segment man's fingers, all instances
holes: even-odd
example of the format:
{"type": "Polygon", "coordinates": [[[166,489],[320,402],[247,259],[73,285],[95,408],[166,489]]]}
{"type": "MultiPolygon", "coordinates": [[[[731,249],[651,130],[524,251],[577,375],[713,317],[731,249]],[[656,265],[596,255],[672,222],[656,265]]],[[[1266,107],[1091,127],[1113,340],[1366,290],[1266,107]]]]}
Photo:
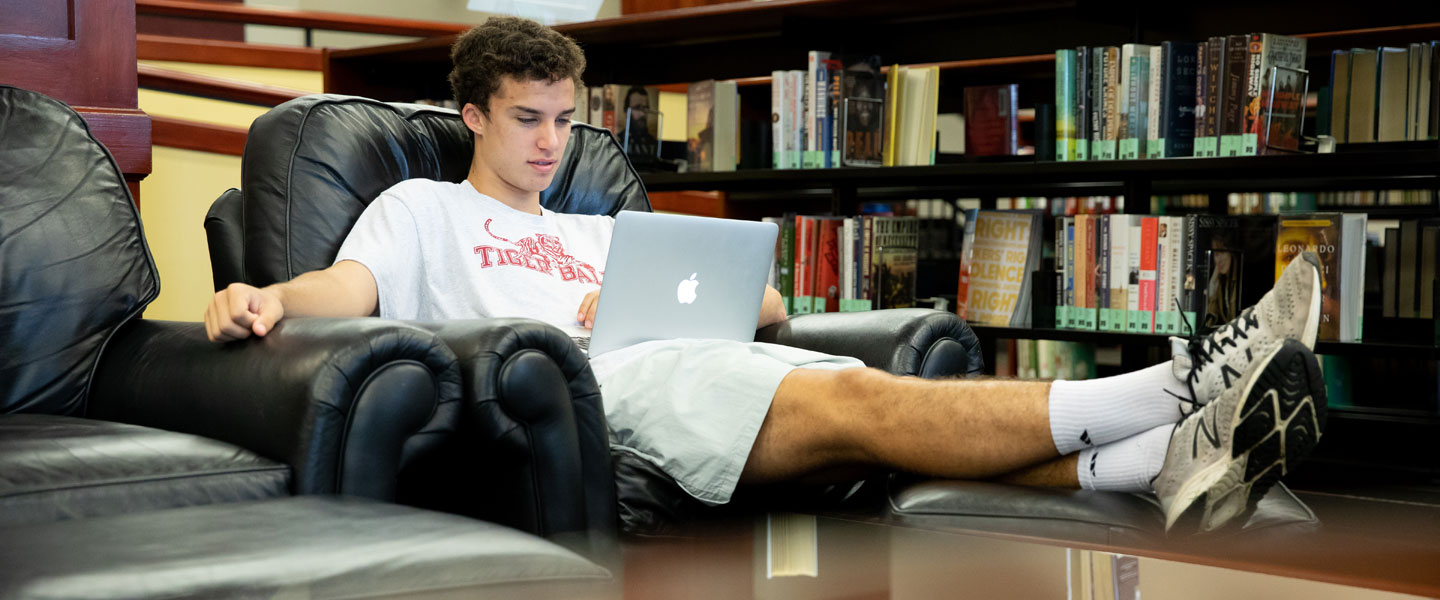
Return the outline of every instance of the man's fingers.
{"type": "Polygon", "coordinates": [[[224,307],[228,310],[225,314],[229,317],[229,321],[247,330],[248,330],[256,318],[256,314],[251,309],[253,293],[245,294],[233,294],[228,294],[228,306],[224,307]]]}
{"type": "Polygon", "coordinates": [[[258,336],[264,337],[283,316],[283,309],[278,302],[266,302],[257,294],[257,299],[252,305],[259,311],[250,329],[258,336]]]}

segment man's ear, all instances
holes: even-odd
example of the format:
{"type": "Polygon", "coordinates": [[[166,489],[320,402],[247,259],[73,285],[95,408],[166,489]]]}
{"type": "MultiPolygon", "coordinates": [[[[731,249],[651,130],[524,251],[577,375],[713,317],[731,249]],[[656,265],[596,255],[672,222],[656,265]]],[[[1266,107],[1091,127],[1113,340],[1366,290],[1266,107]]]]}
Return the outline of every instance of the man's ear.
{"type": "Polygon", "coordinates": [[[476,135],[483,136],[483,130],[488,120],[476,105],[472,103],[466,103],[461,110],[461,115],[464,122],[469,130],[476,135]]]}

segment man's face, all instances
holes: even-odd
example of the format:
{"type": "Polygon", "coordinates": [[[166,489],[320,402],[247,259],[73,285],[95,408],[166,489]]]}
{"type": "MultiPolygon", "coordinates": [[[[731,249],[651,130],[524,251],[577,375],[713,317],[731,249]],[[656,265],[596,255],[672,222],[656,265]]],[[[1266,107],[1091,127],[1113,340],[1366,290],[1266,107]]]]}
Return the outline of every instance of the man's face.
{"type": "Polygon", "coordinates": [[[466,122],[477,133],[476,160],[484,178],[492,184],[525,194],[542,192],[551,183],[569,138],[571,117],[575,111],[573,82],[567,78],[553,83],[541,80],[522,82],[508,76],[503,79],[499,90],[490,98],[489,114],[479,113],[466,122]]]}
{"type": "Polygon", "coordinates": [[[631,93],[627,100],[627,109],[630,109],[630,120],[643,123],[646,117],[646,111],[650,108],[648,95],[639,93],[631,93]]]}

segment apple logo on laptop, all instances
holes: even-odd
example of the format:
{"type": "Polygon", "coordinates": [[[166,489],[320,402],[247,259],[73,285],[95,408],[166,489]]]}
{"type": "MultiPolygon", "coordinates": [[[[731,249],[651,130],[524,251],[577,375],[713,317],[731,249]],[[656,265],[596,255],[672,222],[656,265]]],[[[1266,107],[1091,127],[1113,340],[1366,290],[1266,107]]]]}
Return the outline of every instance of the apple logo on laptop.
{"type": "Polygon", "coordinates": [[[683,304],[691,304],[697,299],[696,289],[699,283],[696,279],[697,273],[693,273],[688,280],[682,280],[677,287],[677,300],[683,304]]]}

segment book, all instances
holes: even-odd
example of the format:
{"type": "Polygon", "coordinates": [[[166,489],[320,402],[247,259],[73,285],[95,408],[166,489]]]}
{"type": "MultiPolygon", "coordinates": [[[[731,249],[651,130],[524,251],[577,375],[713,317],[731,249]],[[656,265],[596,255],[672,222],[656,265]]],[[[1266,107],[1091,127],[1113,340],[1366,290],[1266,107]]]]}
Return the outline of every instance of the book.
{"type": "MultiPolygon", "coordinates": [[[[1055,265],[1056,289],[1054,327],[1058,329],[1067,328],[1068,309],[1065,298],[1065,287],[1066,275],[1070,267],[1067,257],[1066,217],[1055,217],[1055,265]]],[[[973,231],[967,219],[966,232],[966,246],[968,247],[973,236],[973,231]]],[[[962,277],[967,274],[966,268],[962,266],[962,277]]]]}
{"type": "Polygon", "coordinates": [[[957,302],[956,314],[963,319],[968,319],[968,293],[970,268],[973,258],[975,228],[979,209],[966,209],[964,213],[965,217],[962,238],[962,247],[960,265],[958,277],[957,302]]]}
{"type": "Polygon", "coordinates": [[[599,127],[604,127],[604,90],[603,86],[590,86],[588,89],[589,102],[588,109],[588,119],[587,123],[599,127]]]}
{"type": "Polygon", "coordinates": [[[1347,134],[1348,128],[1347,124],[1350,77],[1350,53],[1345,50],[1334,50],[1331,54],[1330,119],[1330,133],[1338,143],[1344,143],[1348,141],[1347,134]]]}
{"type": "Polygon", "coordinates": [[[1219,156],[1238,156],[1242,154],[1245,125],[1246,93],[1247,95],[1250,57],[1248,35],[1231,35],[1226,38],[1222,88],[1221,117],[1219,124],[1219,156]]]}
{"type": "Polygon", "coordinates": [[[1090,251],[1090,234],[1092,214],[1077,214],[1074,218],[1074,235],[1072,243],[1074,259],[1073,264],[1073,287],[1074,295],[1071,311],[1072,322],[1075,329],[1090,330],[1094,328],[1094,303],[1090,298],[1093,294],[1093,262],[1090,251]]]}
{"type": "Polygon", "coordinates": [[[1366,214],[1314,213],[1282,216],[1278,221],[1275,251],[1275,276],[1277,280],[1292,260],[1302,252],[1311,250],[1320,259],[1322,292],[1318,339],[1330,341],[1358,341],[1359,335],[1360,303],[1363,291],[1364,226],[1366,214]]]}
{"type": "Polygon", "coordinates": [[[1152,46],[1149,53],[1148,66],[1148,79],[1146,87],[1147,96],[1145,115],[1145,133],[1144,152],[1140,155],[1146,158],[1159,158],[1163,156],[1162,150],[1159,145],[1161,116],[1161,103],[1163,81],[1164,51],[1163,46],[1152,46]]]}
{"type": "Polygon", "coordinates": [[[1092,51],[1089,47],[1081,46],[1076,49],[1075,84],[1074,88],[1075,96],[1075,160],[1090,160],[1091,121],[1089,116],[1091,105],[1091,93],[1090,89],[1091,81],[1092,51]]]}
{"type": "Polygon", "coordinates": [[[1375,141],[1402,141],[1406,139],[1406,115],[1408,99],[1407,91],[1409,68],[1409,52],[1407,48],[1381,47],[1378,53],[1378,62],[1375,141]]]}
{"type": "Polygon", "coordinates": [[[602,126],[614,134],[618,134],[619,126],[617,112],[620,102],[621,86],[617,84],[607,84],[602,86],[603,102],[603,111],[602,126]]]}
{"type": "MultiPolygon", "coordinates": [[[[935,137],[937,116],[939,71],[938,67],[904,68],[899,83],[903,88],[898,95],[898,137],[896,155],[896,166],[926,166],[934,164],[935,137]]],[[[968,145],[968,131],[970,127],[967,120],[967,152],[971,151],[968,145]]]]}
{"type": "Polygon", "coordinates": [[[1111,229],[1110,224],[1112,215],[1095,215],[1094,224],[1097,230],[1096,237],[1096,251],[1095,278],[1093,284],[1095,294],[1096,320],[1096,329],[1100,331],[1110,331],[1112,314],[1109,310],[1111,298],[1111,263],[1110,259],[1111,243],[1111,229]]]}
{"type": "Polygon", "coordinates": [[[1130,261],[1130,247],[1131,231],[1140,229],[1142,216],[1113,214],[1106,217],[1109,222],[1111,244],[1109,250],[1111,277],[1110,301],[1107,307],[1112,314],[1108,331],[1123,332],[1128,331],[1129,323],[1130,291],[1132,283],[1138,286],[1138,270],[1132,272],[1130,261]]]}
{"type": "Polygon", "coordinates": [[[1163,63],[1158,115],[1160,120],[1159,133],[1154,156],[1168,158],[1192,156],[1195,142],[1198,98],[1197,81],[1200,75],[1198,64],[1201,54],[1200,44],[1168,41],[1161,44],[1163,63]]]}
{"type": "Polygon", "coordinates": [[[973,156],[1015,155],[1019,153],[1018,84],[1001,85],[965,87],[964,92],[964,113],[965,117],[966,153],[973,156]]]}
{"type": "Polygon", "coordinates": [[[1305,65],[1306,40],[1302,38],[1264,33],[1250,34],[1248,43],[1249,61],[1244,116],[1245,120],[1241,155],[1260,155],[1261,129],[1265,126],[1261,109],[1265,91],[1271,79],[1271,70],[1277,67],[1299,70],[1303,70],[1305,65]]]}
{"type": "Polygon", "coordinates": [[[973,323],[1015,327],[1029,327],[1031,322],[1030,305],[1030,289],[1033,285],[1032,274],[1040,265],[1041,237],[1041,215],[1037,212],[979,211],[977,215],[970,270],[967,303],[967,320],[973,323]]]}
{"type": "Polygon", "coordinates": [[[839,68],[838,61],[832,60],[830,51],[810,51],[807,56],[806,98],[808,102],[806,109],[806,143],[802,161],[803,168],[823,168],[829,166],[832,139],[833,114],[829,112],[830,104],[829,94],[830,78],[829,70],[833,67],[839,68]]]}
{"type": "Polygon", "coordinates": [[[1208,38],[1206,44],[1205,67],[1203,81],[1203,89],[1197,89],[1197,94],[1204,94],[1205,113],[1202,120],[1197,124],[1196,140],[1193,155],[1200,157],[1219,157],[1220,124],[1223,118],[1224,88],[1227,38],[1222,36],[1208,38]]]}
{"type": "Polygon", "coordinates": [[[781,217],[781,229],[780,233],[781,249],[778,259],[778,283],[777,290],[782,294],[782,303],[786,310],[787,314],[794,314],[795,276],[796,220],[794,214],[787,214],[781,217]]]}
{"type": "Polygon", "coordinates": [[[1414,140],[1424,140],[1428,138],[1432,98],[1431,93],[1431,72],[1434,58],[1431,45],[1422,43],[1411,43],[1410,47],[1411,67],[1409,79],[1411,92],[1407,119],[1410,123],[1407,139],[1414,140]]]}
{"type": "Polygon", "coordinates": [[[1120,51],[1118,102],[1118,159],[1134,159],[1143,156],[1148,103],[1149,61],[1150,44],[1124,44],[1120,51]]]}
{"type": "Polygon", "coordinates": [[[1305,100],[1308,74],[1304,71],[1281,65],[1270,69],[1270,80],[1262,91],[1261,104],[1262,119],[1257,142],[1261,154],[1297,153],[1300,148],[1305,108],[1305,100]]]}
{"type": "Polygon", "coordinates": [[[1074,50],[1060,49],[1055,54],[1055,161],[1076,161],[1075,145],[1077,138],[1076,128],[1078,117],[1079,104],[1076,98],[1077,93],[1076,86],[1077,80],[1078,58],[1074,50]]]}
{"type": "Polygon", "coordinates": [[[839,217],[816,217],[818,234],[817,254],[814,262],[816,266],[813,313],[840,312],[840,231],[843,225],[843,219],[839,217]]]}
{"type": "Polygon", "coordinates": [[[1428,56],[1430,56],[1429,77],[1430,88],[1429,93],[1430,100],[1428,104],[1429,116],[1427,120],[1428,130],[1425,139],[1435,139],[1440,138],[1440,41],[1431,41],[1428,45],[1428,56]]]}
{"type": "Polygon", "coordinates": [[[916,218],[903,216],[878,216],[873,218],[872,252],[874,295],[876,309],[905,308],[914,306],[915,292],[916,259],[918,244],[918,222],[916,218]]]}
{"type": "Polygon", "coordinates": [[[1160,216],[1159,223],[1160,254],[1157,258],[1158,269],[1157,276],[1157,300],[1155,320],[1155,332],[1170,335],[1181,335],[1184,331],[1181,298],[1183,275],[1183,259],[1185,239],[1184,217],[1160,216]]]}
{"type": "Polygon", "coordinates": [[[737,162],[738,97],[736,83],[732,81],[707,80],[691,84],[687,93],[687,147],[688,169],[699,172],[735,170],[737,162]]]}
{"type": "Polygon", "coordinates": [[[1397,269],[1397,316],[1401,318],[1413,318],[1417,316],[1416,304],[1417,254],[1420,248],[1419,231],[1419,222],[1412,219],[1399,221],[1399,263],[1397,269]]]}
{"type": "Polygon", "coordinates": [[[794,277],[792,304],[792,314],[810,314],[814,308],[813,281],[813,267],[816,230],[816,221],[811,217],[798,214],[795,218],[794,277]]]}
{"type": "Polygon", "coordinates": [[[884,114],[882,152],[882,158],[883,166],[898,166],[898,156],[900,124],[899,109],[901,105],[905,79],[904,72],[908,68],[897,64],[892,64],[887,72],[884,114]]]}
{"type": "Polygon", "coordinates": [[[843,72],[841,109],[842,121],[840,130],[842,143],[841,157],[843,166],[881,166],[883,162],[882,122],[885,113],[884,100],[884,81],[880,72],[880,59],[876,56],[869,56],[846,65],[843,72]]]}
{"type": "Polygon", "coordinates": [[[1157,294],[1156,285],[1158,266],[1159,239],[1159,217],[1143,217],[1140,238],[1138,292],[1135,310],[1131,312],[1130,331],[1136,333],[1154,333],[1154,316],[1157,294]]]}
{"type": "Polygon", "coordinates": [[[766,559],[766,578],[794,576],[818,577],[818,522],[814,515],[772,512],[766,514],[766,533],[765,537],[766,559]]]}
{"type": "Polygon", "coordinates": [[[1100,87],[1097,108],[1100,112],[1103,130],[1099,140],[1098,158],[1106,160],[1112,160],[1118,158],[1121,121],[1120,105],[1121,89],[1121,70],[1120,47],[1105,47],[1100,56],[1100,69],[1098,74],[1100,87]]]}
{"type": "Polygon", "coordinates": [[[1349,90],[1347,103],[1346,132],[1346,142],[1359,143],[1376,141],[1376,132],[1375,128],[1377,83],[1379,63],[1378,55],[1375,50],[1359,48],[1349,50],[1349,90]]]}
{"type": "Polygon", "coordinates": [[[1063,327],[1069,329],[1078,329],[1079,317],[1078,308],[1075,304],[1076,297],[1075,292],[1076,272],[1075,253],[1075,217],[1064,217],[1064,223],[1065,235],[1066,239],[1065,256],[1066,267],[1064,280],[1062,288],[1064,293],[1063,302],[1067,309],[1063,313],[1065,320],[1063,327]]]}
{"type": "Polygon", "coordinates": [[[786,136],[793,126],[794,114],[791,110],[791,101],[786,97],[793,97],[795,92],[792,81],[788,75],[788,71],[777,70],[771,73],[771,93],[772,153],[772,169],[786,169],[793,168],[789,162],[793,152],[793,141],[786,136]]]}
{"type": "Polygon", "coordinates": [[[660,139],[659,88],[652,86],[621,86],[624,91],[617,109],[618,130],[616,135],[627,154],[633,159],[659,159],[660,139]]]}

